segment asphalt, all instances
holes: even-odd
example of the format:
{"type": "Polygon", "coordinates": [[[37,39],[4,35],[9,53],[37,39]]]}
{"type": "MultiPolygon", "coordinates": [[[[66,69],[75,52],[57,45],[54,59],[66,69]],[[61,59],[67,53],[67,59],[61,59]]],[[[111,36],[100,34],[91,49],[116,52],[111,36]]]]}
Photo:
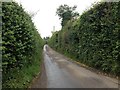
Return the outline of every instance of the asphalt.
{"type": "Polygon", "coordinates": [[[103,75],[98,74],[83,67],[72,62],[66,57],[65,56],[60,54],[53,50],[47,45],[45,45],[43,51],[44,49],[44,59],[43,64],[44,69],[42,71],[42,75],[41,75],[43,79],[37,78],[37,79],[32,86],[34,88],[64,88],[118,88],[118,80],[113,78],[108,77],[103,75]],[[41,85],[42,82],[45,85],[41,85]],[[47,79],[44,79],[45,78],[47,79]],[[36,86],[37,84],[37,87],[36,86]]]}

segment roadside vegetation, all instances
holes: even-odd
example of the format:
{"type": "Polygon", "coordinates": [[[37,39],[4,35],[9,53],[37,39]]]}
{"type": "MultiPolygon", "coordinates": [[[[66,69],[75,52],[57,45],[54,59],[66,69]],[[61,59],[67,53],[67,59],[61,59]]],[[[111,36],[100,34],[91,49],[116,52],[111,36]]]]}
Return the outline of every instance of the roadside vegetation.
{"type": "Polygon", "coordinates": [[[21,5],[19,5],[15,2],[3,2],[2,5],[2,44],[2,87],[5,88],[27,88],[32,80],[38,73],[40,71],[40,67],[42,56],[43,41],[34,25],[30,16],[27,12],[25,12],[21,5]]]}
{"type": "MultiPolygon", "coordinates": [[[[67,6],[69,8],[66,8],[66,5],[61,6],[57,9],[57,13],[59,17],[60,17],[62,21],[61,26],[62,24],[62,29],[59,31],[54,32],[52,36],[48,41],[49,45],[54,49],[68,56],[81,63],[83,63],[89,66],[113,75],[119,76],[120,74],[120,20],[119,14],[120,8],[120,2],[101,2],[94,5],[89,9],[83,12],[83,14],[79,16],[75,17],[72,14],[75,9],[75,8],[67,6]],[[70,16],[70,18],[65,18],[63,17],[68,17],[66,16],[70,16]],[[70,8],[74,8],[72,10],[68,9],[70,8]],[[60,12],[60,16],[59,14],[60,12]]],[[[74,14],[77,15],[79,14],[74,14]]]]}

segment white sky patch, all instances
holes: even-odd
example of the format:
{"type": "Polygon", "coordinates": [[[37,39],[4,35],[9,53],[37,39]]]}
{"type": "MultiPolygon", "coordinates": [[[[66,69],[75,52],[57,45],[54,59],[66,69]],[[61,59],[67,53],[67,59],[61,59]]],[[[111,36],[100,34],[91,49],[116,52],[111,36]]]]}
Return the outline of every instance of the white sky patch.
{"type": "Polygon", "coordinates": [[[65,4],[70,5],[68,6],[72,6],[77,5],[77,7],[76,11],[80,13],[80,14],[88,8],[95,2],[102,1],[100,0],[14,0],[22,4],[23,7],[26,11],[31,12],[37,12],[39,9],[39,12],[34,16],[33,21],[35,24],[35,25],[39,32],[42,38],[47,36],[51,36],[51,34],[52,36],[51,31],[53,31],[53,27],[55,26],[55,31],[57,31],[61,29],[61,21],[60,21],[58,16],[56,15],[56,11],[59,6],[65,4]]]}

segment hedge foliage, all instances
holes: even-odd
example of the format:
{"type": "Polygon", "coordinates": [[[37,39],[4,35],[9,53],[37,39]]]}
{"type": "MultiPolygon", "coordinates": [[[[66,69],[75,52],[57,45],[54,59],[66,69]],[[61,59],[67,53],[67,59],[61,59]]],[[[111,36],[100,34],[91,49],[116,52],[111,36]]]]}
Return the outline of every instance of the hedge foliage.
{"type": "MultiPolygon", "coordinates": [[[[39,60],[41,58],[43,42],[42,39],[39,34],[33,23],[31,17],[27,14],[29,13],[25,12],[21,5],[16,4],[18,3],[12,2],[3,2],[2,5],[2,10],[3,14],[2,21],[2,57],[3,81],[3,87],[5,87],[6,88],[10,86],[6,86],[7,81],[14,79],[14,71],[17,71],[19,73],[20,70],[25,69],[22,67],[28,67],[32,65],[35,61],[35,59],[37,56],[39,60]]],[[[17,83],[16,81],[15,83],[17,83]]]]}
{"type": "Polygon", "coordinates": [[[54,33],[49,41],[49,45],[53,48],[61,52],[66,54],[71,57],[80,62],[88,65],[89,66],[94,67],[105,72],[114,74],[115,75],[120,75],[120,20],[119,16],[120,6],[120,2],[102,2],[96,4],[91,8],[83,13],[78,19],[73,19],[69,21],[68,21],[67,25],[64,26],[63,29],[54,33]]]}

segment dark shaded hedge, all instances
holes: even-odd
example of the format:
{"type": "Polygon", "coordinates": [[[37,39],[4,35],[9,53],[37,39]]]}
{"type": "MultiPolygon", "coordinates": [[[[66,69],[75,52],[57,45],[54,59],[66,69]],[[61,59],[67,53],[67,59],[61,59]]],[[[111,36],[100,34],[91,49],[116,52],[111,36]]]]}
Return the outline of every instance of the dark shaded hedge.
{"type": "Polygon", "coordinates": [[[120,12],[119,14],[120,8],[120,2],[103,2],[95,4],[91,9],[90,9],[84,12],[80,17],[80,18],[75,20],[75,19],[69,21],[67,24],[61,31],[55,32],[49,41],[49,45],[59,51],[66,54],[71,57],[79,61],[88,65],[89,66],[94,67],[100,70],[104,71],[108,73],[111,73],[115,75],[120,75],[120,17],[119,19],[120,12]]]}
{"type": "Polygon", "coordinates": [[[34,57],[39,57],[41,53],[43,44],[42,38],[41,38],[36,29],[33,22],[32,21],[30,16],[24,10],[21,5],[16,4],[18,3],[12,2],[3,2],[2,5],[2,10],[3,14],[2,21],[2,65],[3,73],[2,71],[3,77],[3,88],[5,83],[6,85],[7,80],[13,79],[14,78],[13,75],[14,74],[13,71],[16,70],[19,72],[19,70],[23,69],[24,66],[27,66],[25,67],[32,65],[35,61],[34,57]]]}

